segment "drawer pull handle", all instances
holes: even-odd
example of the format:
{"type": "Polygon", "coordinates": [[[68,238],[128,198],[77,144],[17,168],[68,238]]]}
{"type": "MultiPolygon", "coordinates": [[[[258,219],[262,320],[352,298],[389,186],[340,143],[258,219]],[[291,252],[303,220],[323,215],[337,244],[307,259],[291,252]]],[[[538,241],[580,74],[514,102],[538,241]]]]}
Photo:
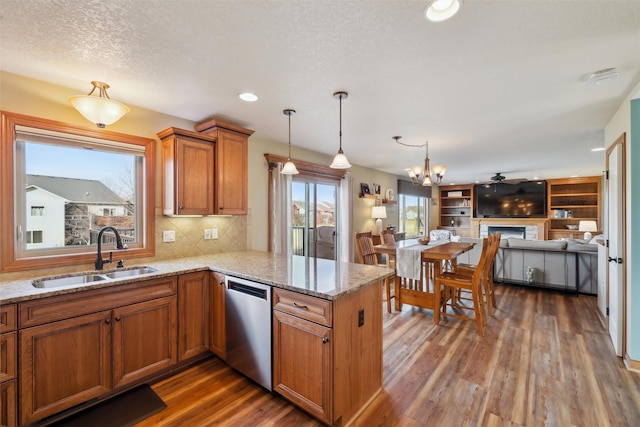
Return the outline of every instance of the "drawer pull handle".
{"type": "Polygon", "coordinates": [[[111,322],[111,319],[105,319],[105,323],[108,324],[112,323],[111,322]]]}
{"type": "Polygon", "coordinates": [[[298,304],[298,303],[294,301],[293,304],[295,306],[302,309],[308,310],[308,306],[306,305],[298,304]]]}
{"type": "Polygon", "coordinates": [[[323,337],[322,342],[324,344],[328,343],[329,340],[328,337],[323,337]]]}
{"type": "Polygon", "coordinates": [[[120,321],[121,319],[120,315],[119,317],[118,315],[115,319],[116,321],[120,321]]]}

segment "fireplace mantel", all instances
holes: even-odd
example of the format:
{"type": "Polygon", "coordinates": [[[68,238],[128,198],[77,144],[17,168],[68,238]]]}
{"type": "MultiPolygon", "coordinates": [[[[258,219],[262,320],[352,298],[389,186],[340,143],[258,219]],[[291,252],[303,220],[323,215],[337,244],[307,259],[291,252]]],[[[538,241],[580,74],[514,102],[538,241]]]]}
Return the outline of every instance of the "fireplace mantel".
{"type": "Polygon", "coordinates": [[[537,240],[546,240],[548,226],[548,222],[547,218],[471,218],[470,225],[471,223],[471,237],[478,238],[480,237],[480,225],[490,225],[494,226],[498,225],[513,226],[522,226],[533,225],[537,226],[537,240]]]}

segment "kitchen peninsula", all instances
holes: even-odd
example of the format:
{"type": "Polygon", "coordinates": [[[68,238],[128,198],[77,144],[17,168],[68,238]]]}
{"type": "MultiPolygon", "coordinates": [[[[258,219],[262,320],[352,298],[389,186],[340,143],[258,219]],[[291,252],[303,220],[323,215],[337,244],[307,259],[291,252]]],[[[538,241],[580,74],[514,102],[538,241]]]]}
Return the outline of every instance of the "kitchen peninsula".
{"type": "MultiPolygon", "coordinates": [[[[385,278],[394,274],[392,269],[304,257],[277,255],[265,252],[247,251],[148,263],[156,271],[135,277],[53,288],[35,288],[29,279],[4,283],[0,290],[3,308],[16,317],[18,360],[22,361],[17,377],[20,393],[18,400],[19,424],[27,424],[52,415],[88,400],[115,394],[143,382],[149,382],[182,365],[207,356],[210,349],[224,360],[224,351],[215,351],[214,344],[220,348],[220,336],[214,337],[224,319],[219,299],[214,303],[225,277],[235,277],[272,286],[272,307],[271,316],[273,339],[272,353],[273,359],[273,390],[324,422],[338,426],[347,425],[375,397],[382,387],[382,285],[385,278]],[[127,366],[119,363],[125,350],[116,348],[115,337],[139,336],[131,331],[126,332],[126,316],[142,305],[171,317],[155,324],[173,330],[160,335],[156,329],[148,333],[158,334],[158,341],[171,344],[174,349],[167,354],[158,353],[161,369],[136,366],[136,372],[127,372],[127,366]],[[65,384],[64,396],[56,389],[56,371],[50,366],[62,366],[73,370],[82,365],[77,359],[90,352],[107,355],[100,361],[109,366],[108,374],[102,368],[84,375],[97,375],[89,390],[81,388],[87,384],[65,384]],[[195,348],[193,337],[185,337],[191,329],[184,324],[199,311],[194,309],[204,298],[192,298],[193,306],[180,299],[199,294],[189,290],[190,283],[183,278],[204,277],[201,295],[208,295],[202,315],[206,315],[208,331],[195,334],[207,337],[203,351],[190,353],[182,348],[195,348]],[[53,346],[53,335],[65,340],[65,345],[85,346],[95,344],[96,348],[69,348],[64,357],[53,356],[44,363],[33,354],[51,354],[39,346],[53,346]],[[107,329],[99,340],[76,340],[94,328],[107,329]],[[77,332],[79,336],[63,336],[77,332]]],[[[155,354],[153,348],[146,348],[147,356],[155,354]]]]}

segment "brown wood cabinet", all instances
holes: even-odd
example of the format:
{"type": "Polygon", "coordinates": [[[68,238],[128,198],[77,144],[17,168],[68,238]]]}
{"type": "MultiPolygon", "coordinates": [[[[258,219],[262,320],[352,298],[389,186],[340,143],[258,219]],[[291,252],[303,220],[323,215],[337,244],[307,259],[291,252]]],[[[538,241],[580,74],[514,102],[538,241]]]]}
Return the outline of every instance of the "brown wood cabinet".
{"type": "Polygon", "coordinates": [[[201,271],[178,276],[178,332],[179,336],[178,345],[178,360],[182,361],[209,352],[209,283],[210,271],[201,271]]]}
{"type": "Polygon", "coordinates": [[[0,426],[15,427],[17,424],[17,405],[16,401],[17,383],[17,327],[16,304],[7,304],[0,307],[0,416],[0,426]]]}
{"type": "Polygon", "coordinates": [[[215,213],[214,203],[215,193],[214,185],[215,143],[215,137],[191,131],[171,127],[157,134],[162,142],[163,212],[166,215],[210,215],[215,213]]]}
{"type": "Polygon", "coordinates": [[[440,198],[439,205],[439,229],[445,229],[449,230],[455,235],[463,237],[470,237],[471,233],[470,225],[473,214],[473,185],[455,185],[453,186],[439,187],[440,198]]]}
{"type": "Polygon", "coordinates": [[[177,362],[177,330],[176,277],[169,277],[30,301],[19,304],[20,398],[20,423],[27,424],[102,395],[114,389],[141,379],[170,367],[177,362]]]}
{"type": "Polygon", "coordinates": [[[248,201],[247,197],[248,191],[248,139],[254,131],[220,120],[212,119],[196,125],[195,130],[216,138],[215,165],[215,193],[214,209],[216,214],[247,214],[248,201]]]}
{"type": "Polygon", "coordinates": [[[347,425],[382,387],[382,319],[380,286],[370,285],[331,301],[276,288],[273,289],[273,389],[289,400],[328,424],[347,425]]]}
{"type": "Polygon", "coordinates": [[[601,177],[595,176],[593,177],[585,177],[548,180],[548,196],[549,224],[548,239],[569,238],[583,239],[584,232],[577,229],[580,221],[585,220],[596,221],[598,231],[592,233],[594,236],[602,231],[601,213],[602,209],[601,202],[601,177]],[[574,230],[567,229],[567,225],[575,227],[574,230]]]}
{"type": "Polygon", "coordinates": [[[223,360],[226,360],[226,333],[225,310],[225,277],[222,273],[210,272],[210,288],[209,311],[210,321],[209,325],[210,337],[210,350],[223,360]]]}
{"type": "Polygon", "coordinates": [[[113,352],[114,388],[130,383],[170,367],[177,363],[177,329],[176,325],[177,311],[176,296],[143,302],[119,308],[113,310],[113,352]]]}
{"type": "Polygon", "coordinates": [[[17,392],[16,380],[0,383],[0,426],[5,427],[17,427],[17,404],[16,400],[17,392]]]}

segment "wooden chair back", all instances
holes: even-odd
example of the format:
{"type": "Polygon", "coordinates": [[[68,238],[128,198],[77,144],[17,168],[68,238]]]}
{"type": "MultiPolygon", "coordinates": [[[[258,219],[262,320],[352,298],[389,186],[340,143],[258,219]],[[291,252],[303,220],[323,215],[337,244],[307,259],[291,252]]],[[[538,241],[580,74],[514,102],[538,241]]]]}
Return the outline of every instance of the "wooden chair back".
{"type": "Polygon", "coordinates": [[[375,265],[379,264],[378,254],[374,250],[373,246],[372,232],[364,232],[362,233],[356,233],[355,241],[355,245],[357,250],[359,261],[361,264],[375,265]]]}
{"type": "Polygon", "coordinates": [[[383,230],[382,233],[382,242],[386,244],[391,244],[395,243],[395,232],[391,230],[383,230]]]}

